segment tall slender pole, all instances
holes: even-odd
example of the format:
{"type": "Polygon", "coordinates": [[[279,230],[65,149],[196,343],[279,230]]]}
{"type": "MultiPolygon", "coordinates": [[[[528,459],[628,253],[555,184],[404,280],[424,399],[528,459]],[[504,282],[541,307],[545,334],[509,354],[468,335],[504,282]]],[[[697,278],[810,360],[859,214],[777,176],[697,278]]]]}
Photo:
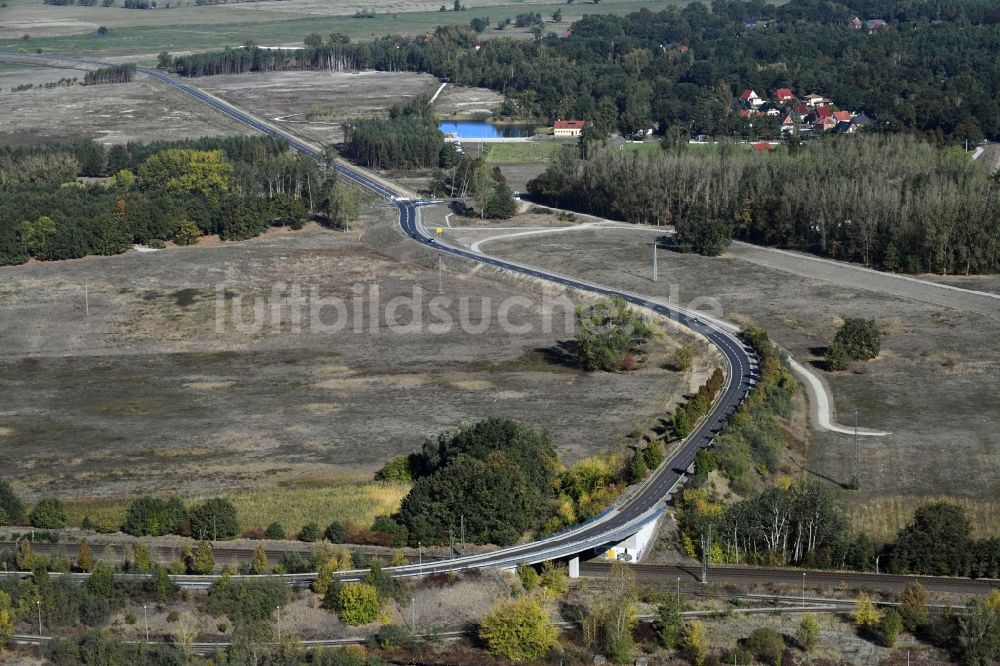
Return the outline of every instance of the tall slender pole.
{"type": "Polygon", "coordinates": [[[415,613],[415,598],[411,596],[411,624],[413,633],[416,634],[417,630],[416,628],[415,613]]]}
{"type": "Polygon", "coordinates": [[[422,577],[422,544],[418,541],[418,572],[422,577]]]}
{"type": "Polygon", "coordinates": [[[149,637],[148,614],[148,608],[146,604],[143,605],[144,613],[145,637],[146,643],[150,642],[149,641],[149,637]]]}
{"type": "Polygon", "coordinates": [[[443,263],[443,257],[439,252],[438,259],[438,292],[439,294],[443,293],[443,279],[442,275],[443,263]]]}
{"type": "Polygon", "coordinates": [[[42,624],[40,606],[40,600],[36,600],[36,605],[38,617],[38,635],[41,636],[42,634],[42,624]]]}
{"type": "Polygon", "coordinates": [[[806,575],[803,571],[802,576],[802,585],[801,602],[801,606],[804,607],[805,605],[805,581],[806,575]]]}
{"type": "Polygon", "coordinates": [[[654,241],[653,246],[653,260],[652,279],[655,283],[657,280],[657,247],[657,243],[658,242],[654,241]]]}
{"type": "Polygon", "coordinates": [[[860,468],[859,442],[858,431],[858,422],[859,412],[858,408],[854,408],[854,432],[855,464],[855,477],[854,481],[855,489],[860,490],[861,485],[860,468]]]}
{"type": "Polygon", "coordinates": [[[702,576],[702,583],[707,585],[708,579],[709,554],[711,549],[711,525],[708,525],[707,530],[707,535],[703,535],[703,553],[702,576]]]}
{"type": "Polygon", "coordinates": [[[676,595],[678,607],[680,604],[680,577],[676,577],[676,595]]]}
{"type": "Polygon", "coordinates": [[[89,319],[89,285],[85,283],[85,314],[89,319]]]}
{"type": "Polygon", "coordinates": [[[453,528],[451,527],[449,528],[450,550],[450,559],[454,559],[455,554],[454,543],[454,539],[453,528]]]}
{"type": "Polygon", "coordinates": [[[465,555],[465,538],[464,517],[463,513],[460,518],[461,528],[461,553],[464,558],[465,555]]]}
{"type": "Polygon", "coordinates": [[[281,617],[280,613],[281,609],[280,605],[276,607],[277,615],[277,636],[279,643],[281,640],[281,617]]]}

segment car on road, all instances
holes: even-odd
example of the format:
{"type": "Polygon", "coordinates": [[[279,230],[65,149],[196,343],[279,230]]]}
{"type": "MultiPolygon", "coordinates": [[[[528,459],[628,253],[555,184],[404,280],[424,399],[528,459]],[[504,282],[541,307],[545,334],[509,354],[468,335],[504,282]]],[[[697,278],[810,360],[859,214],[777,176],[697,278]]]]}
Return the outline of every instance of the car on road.
{"type": "Polygon", "coordinates": [[[435,244],[436,242],[437,241],[433,238],[429,238],[427,241],[428,244],[435,244]]]}

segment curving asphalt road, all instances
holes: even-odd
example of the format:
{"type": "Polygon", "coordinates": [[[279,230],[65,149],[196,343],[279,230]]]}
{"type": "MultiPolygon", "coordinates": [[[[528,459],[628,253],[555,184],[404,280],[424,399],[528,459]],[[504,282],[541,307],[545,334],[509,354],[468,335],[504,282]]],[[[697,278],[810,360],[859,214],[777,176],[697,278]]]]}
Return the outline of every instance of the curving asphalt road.
{"type": "MultiPolygon", "coordinates": [[[[158,71],[140,68],[139,72],[159,80],[263,134],[281,138],[294,150],[312,157],[359,185],[393,202],[398,210],[400,228],[415,241],[440,253],[547,281],[556,285],[604,297],[619,296],[632,305],[671,319],[703,336],[720,350],[728,365],[727,382],[713,408],[676,452],[627,500],[590,521],[544,539],[483,554],[419,565],[408,565],[391,569],[396,576],[411,576],[475,568],[512,568],[521,562],[535,563],[603,551],[608,545],[627,538],[648,522],[658,519],[665,509],[665,501],[676,486],[682,482],[698,451],[708,446],[755,384],[760,364],[753,351],[725,329],[686,310],[635,294],[580,280],[435,241],[421,225],[419,206],[424,202],[407,199],[402,193],[362,170],[340,162],[326,163],[321,151],[282,129],[268,124],[201,90],[158,71]]],[[[30,56],[39,58],[105,66],[102,61],[56,56],[30,56]]],[[[209,585],[213,577],[199,577],[201,580],[183,581],[191,586],[209,585]]],[[[288,576],[293,582],[310,580],[314,575],[288,576]]]]}

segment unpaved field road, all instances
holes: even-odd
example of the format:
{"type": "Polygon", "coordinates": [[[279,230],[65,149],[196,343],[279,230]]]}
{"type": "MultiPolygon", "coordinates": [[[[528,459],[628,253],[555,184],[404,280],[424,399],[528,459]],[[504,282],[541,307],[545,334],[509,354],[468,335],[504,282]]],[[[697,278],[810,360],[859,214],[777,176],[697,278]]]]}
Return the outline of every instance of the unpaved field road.
{"type": "Polygon", "coordinates": [[[947,282],[935,283],[907,276],[887,274],[857,266],[831,261],[791,252],[771,249],[734,241],[729,251],[732,256],[759,265],[815,280],[820,280],[855,289],[868,290],[960,310],[1000,317],[1000,295],[993,293],[976,294],[969,291],[995,283],[995,278],[951,279],[947,282]]]}

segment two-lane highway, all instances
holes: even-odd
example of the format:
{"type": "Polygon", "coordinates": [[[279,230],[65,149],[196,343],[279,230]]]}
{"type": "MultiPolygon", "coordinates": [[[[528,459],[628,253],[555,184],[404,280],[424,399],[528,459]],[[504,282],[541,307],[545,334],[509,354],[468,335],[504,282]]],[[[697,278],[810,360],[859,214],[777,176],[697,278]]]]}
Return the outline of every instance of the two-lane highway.
{"type": "MultiPolygon", "coordinates": [[[[632,535],[642,526],[662,515],[665,500],[673,488],[681,482],[699,450],[710,445],[714,437],[753,387],[757,370],[757,359],[749,347],[721,327],[686,310],[639,295],[584,281],[436,241],[421,226],[419,206],[393,187],[366,171],[338,161],[327,162],[321,150],[287,131],[239,109],[191,85],[156,70],[140,69],[141,73],[159,80],[263,134],[282,138],[292,149],[317,159],[355,183],[394,202],[399,212],[399,223],[403,232],[432,251],[547,281],[556,285],[604,297],[619,296],[632,305],[670,319],[703,336],[721,351],[727,364],[727,383],[713,408],[675,454],[667,461],[628,500],[591,521],[544,539],[483,554],[420,566],[410,565],[392,569],[398,575],[409,576],[443,571],[473,568],[512,567],[522,561],[531,563],[589,553],[632,535]]],[[[97,60],[76,60],[82,64],[107,65],[97,60]]],[[[74,60],[63,56],[49,56],[53,60],[74,60]]],[[[304,582],[311,574],[300,577],[304,582]]]]}

